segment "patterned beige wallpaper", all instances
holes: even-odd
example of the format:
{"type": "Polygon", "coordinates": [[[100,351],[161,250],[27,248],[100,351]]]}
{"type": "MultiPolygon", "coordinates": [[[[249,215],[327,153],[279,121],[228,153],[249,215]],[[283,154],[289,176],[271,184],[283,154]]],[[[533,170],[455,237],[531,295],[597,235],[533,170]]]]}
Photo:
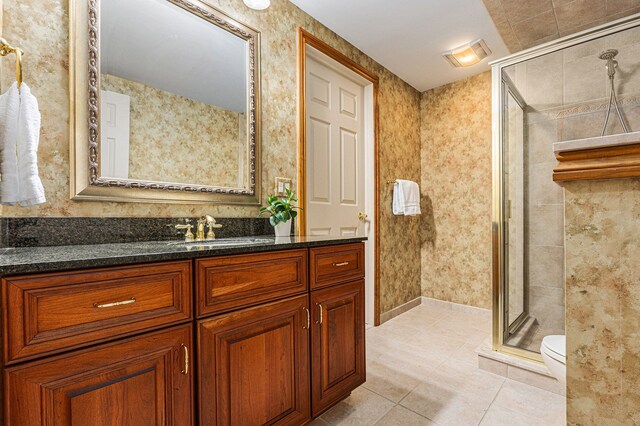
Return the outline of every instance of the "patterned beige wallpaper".
{"type": "Polygon", "coordinates": [[[247,155],[246,141],[240,141],[240,125],[247,125],[239,122],[246,116],[167,92],[136,82],[109,75],[102,74],[102,89],[130,96],[130,103],[129,178],[136,179],[170,182],[183,182],[230,187],[238,187],[240,161],[247,155]],[[239,156],[239,146],[242,142],[244,149],[239,156]],[[209,161],[201,160],[208,155],[209,161]]]}
{"type": "Polygon", "coordinates": [[[640,424],[640,388],[638,384],[640,380],[640,268],[637,263],[640,250],[640,235],[637,230],[640,219],[640,178],[569,183],[565,185],[566,212],[565,242],[567,251],[566,260],[567,346],[568,424],[573,425],[623,425],[640,424]]]}
{"type": "Polygon", "coordinates": [[[421,109],[422,119],[421,126],[422,150],[421,154],[422,174],[421,184],[423,212],[421,257],[422,295],[438,299],[485,308],[491,308],[491,76],[489,71],[479,75],[425,92],[422,97],[421,109]]]}
{"type": "Polygon", "coordinates": [[[420,182],[420,94],[412,88],[399,82],[396,78],[387,73],[382,73],[380,81],[380,187],[381,217],[380,221],[381,259],[380,271],[381,275],[381,313],[421,296],[420,283],[420,224],[424,216],[411,217],[393,216],[391,208],[393,190],[391,186],[386,184],[386,180],[405,179],[420,182]],[[388,119],[393,116],[400,121],[393,123],[388,119]]]}
{"type": "MultiPolygon", "coordinates": [[[[235,18],[261,31],[262,41],[262,110],[263,120],[262,139],[263,185],[265,192],[272,191],[275,176],[296,177],[297,58],[296,30],[300,25],[380,76],[380,158],[381,180],[403,177],[416,180],[420,178],[419,150],[420,93],[296,7],[287,0],[272,0],[269,10],[258,12],[246,8],[241,0],[210,0],[211,4],[225,11],[235,18]]],[[[0,214],[7,216],[194,216],[207,212],[220,217],[254,217],[258,210],[252,207],[81,202],[69,200],[69,185],[68,10],[68,2],[64,0],[3,0],[3,35],[26,51],[24,77],[39,100],[43,117],[39,163],[48,201],[45,205],[27,209],[3,208],[0,214]]],[[[390,215],[391,193],[382,183],[381,250],[383,254],[381,269],[382,312],[420,295],[418,219],[408,219],[409,224],[390,215]]],[[[11,64],[3,60],[2,88],[12,79],[11,64]]]]}

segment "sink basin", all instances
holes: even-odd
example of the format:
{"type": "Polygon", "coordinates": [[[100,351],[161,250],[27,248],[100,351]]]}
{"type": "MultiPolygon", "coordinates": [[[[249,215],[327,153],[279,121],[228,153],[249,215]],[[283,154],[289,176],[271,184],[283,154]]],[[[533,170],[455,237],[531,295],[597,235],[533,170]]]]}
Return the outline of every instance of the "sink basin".
{"type": "Polygon", "coordinates": [[[225,238],[213,240],[182,242],[171,242],[170,245],[179,245],[191,247],[198,247],[209,248],[234,246],[258,245],[273,242],[273,239],[263,238],[246,237],[244,238],[225,238]]]}

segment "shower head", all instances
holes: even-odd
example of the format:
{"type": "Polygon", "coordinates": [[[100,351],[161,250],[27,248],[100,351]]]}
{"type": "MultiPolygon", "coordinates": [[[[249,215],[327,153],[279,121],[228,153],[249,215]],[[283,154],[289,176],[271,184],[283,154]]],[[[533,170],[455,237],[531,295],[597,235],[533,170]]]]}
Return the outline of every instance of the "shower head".
{"type": "Polygon", "coordinates": [[[614,58],[618,54],[618,50],[614,49],[609,49],[600,53],[599,58],[605,60],[610,60],[614,58]]]}
{"type": "Polygon", "coordinates": [[[618,53],[618,50],[614,49],[609,49],[600,53],[599,58],[607,61],[606,67],[609,78],[612,79],[615,74],[615,69],[617,66],[617,61],[614,59],[618,53]]]}

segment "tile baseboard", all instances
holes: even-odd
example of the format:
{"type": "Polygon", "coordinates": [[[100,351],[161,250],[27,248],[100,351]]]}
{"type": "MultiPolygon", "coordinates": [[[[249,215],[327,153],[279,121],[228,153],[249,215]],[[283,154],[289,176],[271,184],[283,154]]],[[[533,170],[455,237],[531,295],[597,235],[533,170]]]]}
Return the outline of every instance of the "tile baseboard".
{"type": "Polygon", "coordinates": [[[491,310],[452,302],[444,301],[423,296],[421,296],[381,314],[380,318],[382,324],[418,306],[423,305],[435,307],[441,309],[449,310],[463,313],[465,312],[477,315],[481,315],[487,318],[491,318],[491,310]]]}
{"type": "Polygon", "coordinates": [[[453,311],[461,312],[465,312],[484,316],[482,317],[491,318],[492,314],[492,310],[488,309],[452,302],[435,299],[424,296],[422,296],[422,305],[427,305],[435,307],[442,309],[449,309],[453,311]]]}
{"type": "Polygon", "coordinates": [[[416,298],[381,314],[380,317],[380,323],[382,324],[410,310],[422,304],[421,296],[416,298]]]}

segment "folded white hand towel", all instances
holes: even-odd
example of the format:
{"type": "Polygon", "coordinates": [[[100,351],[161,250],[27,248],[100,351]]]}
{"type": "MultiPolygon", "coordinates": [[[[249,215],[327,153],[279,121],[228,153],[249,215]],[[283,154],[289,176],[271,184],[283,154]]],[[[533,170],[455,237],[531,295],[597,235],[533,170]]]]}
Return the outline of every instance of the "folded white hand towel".
{"type": "Polygon", "coordinates": [[[398,215],[400,216],[404,215],[404,200],[403,187],[400,185],[398,179],[394,183],[392,203],[392,211],[394,215],[398,215]]]}
{"type": "Polygon", "coordinates": [[[0,96],[0,171],[1,175],[0,188],[0,203],[6,205],[16,205],[19,201],[19,185],[18,162],[17,146],[18,136],[18,121],[20,101],[20,96],[16,82],[10,87],[6,93],[0,96]]]}
{"type": "Polygon", "coordinates": [[[20,88],[20,109],[18,125],[18,139],[17,143],[20,198],[20,205],[24,207],[31,206],[44,203],[46,200],[43,186],[38,172],[37,153],[39,142],[41,123],[41,115],[39,111],[37,99],[33,96],[29,87],[23,82],[20,88]]]}
{"type": "Polygon", "coordinates": [[[411,216],[421,214],[420,205],[420,190],[418,185],[416,182],[405,180],[397,180],[394,185],[393,202],[393,215],[400,215],[411,216]]]}

